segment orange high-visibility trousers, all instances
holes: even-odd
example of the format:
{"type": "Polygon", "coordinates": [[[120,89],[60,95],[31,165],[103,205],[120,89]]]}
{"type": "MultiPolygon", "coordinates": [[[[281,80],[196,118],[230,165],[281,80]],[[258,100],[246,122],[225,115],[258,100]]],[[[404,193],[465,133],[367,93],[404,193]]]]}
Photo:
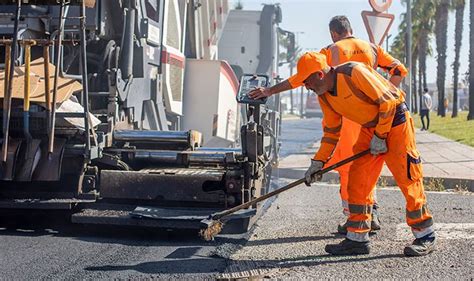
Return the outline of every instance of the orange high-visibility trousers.
{"type": "MultiPolygon", "coordinates": [[[[354,161],[350,167],[348,184],[349,206],[350,215],[348,221],[348,238],[362,241],[368,239],[368,234],[371,224],[371,209],[374,202],[371,195],[378,177],[366,176],[373,171],[380,171],[385,162],[393,175],[406,200],[406,220],[408,224],[417,238],[421,237],[432,232],[431,228],[433,221],[426,204],[426,199],[422,179],[422,167],[419,153],[416,148],[413,121],[410,116],[409,112],[405,112],[405,122],[392,128],[387,137],[387,142],[388,152],[377,156],[367,155],[354,161]]],[[[374,128],[362,128],[357,141],[353,148],[354,153],[360,152],[370,147],[370,142],[374,134],[374,128]]]]}
{"type": "MultiPolygon", "coordinates": [[[[357,141],[362,126],[359,124],[343,117],[342,125],[340,133],[340,137],[338,142],[334,150],[333,154],[331,158],[324,166],[327,167],[352,156],[354,154],[352,149],[357,141]]],[[[339,173],[340,183],[340,193],[343,209],[343,214],[349,215],[348,202],[349,202],[348,197],[349,197],[347,189],[349,180],[349,172],[352,162],[342,166],[335,169],[339,173]]],[[[368,172],[366,176],[375,177],[375,182],[376,182],[383,166],[381,166],[380,170],[376,171],[376,170],[368,172]]]]}

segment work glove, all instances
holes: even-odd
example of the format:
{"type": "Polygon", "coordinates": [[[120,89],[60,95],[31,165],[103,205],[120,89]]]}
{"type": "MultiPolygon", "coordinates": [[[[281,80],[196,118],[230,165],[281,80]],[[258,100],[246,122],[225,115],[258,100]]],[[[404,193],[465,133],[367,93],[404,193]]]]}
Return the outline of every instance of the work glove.
{"type": "Polygon", "coordinates": [[[262,87],[259,87],[255,88],[248,93],[248,96],[253,99],[261,99],[266,97],[270,97],[272,94],[270,90],[270,88],[262,87]]]}
{"type": "Polygon", "coordinates": [[[386,140],[384,139],[379,138],[378,136],[374,134],[373,138],[371,139],[370,146],[370,153],[375,156],[376,155],[384,153],[386,153],[388,150],[386,142],[386,140]]]}
{"type": "Polygon", "coordinates": [[[316,172],[322,170],[324,163],[321,161],[311,159],[311,164],[305,174],[305,184],[308,186],[312,185],[310,184],[316,181],[320,181],[322,178],[322,174],[315,175],[316,172]]]}

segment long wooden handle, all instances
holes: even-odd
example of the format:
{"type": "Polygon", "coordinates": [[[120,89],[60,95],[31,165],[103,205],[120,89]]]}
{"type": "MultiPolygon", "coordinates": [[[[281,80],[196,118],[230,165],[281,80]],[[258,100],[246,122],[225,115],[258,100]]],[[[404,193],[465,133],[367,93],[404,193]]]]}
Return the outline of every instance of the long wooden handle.
{"type": "MultiPolygon", "coordinates": [[[[260,202],[283,192],[299,185],[305,182],[305,178],[302,178],[289,184],[283,187],[268,193],[260,197],[254,199],[250,201],[221,212],[216,213],[210,216],[213,220],[217,220],[222,218],[235,212],[260,202]]],[[[321,170],[313,174],[315,175],[321,175],[326,173],[330,171],[355,160],[369,153],[371,149],[366,149],[368,150],[363,151],[341,161],[321,170]]]]}
{"type": "Polygon", "coordinates": [[[21,11],[21,5],[22,1],[17,1],[17,5],[16,10],[14,24],[14,30],[11,47],[9,63],[10,65],[8,77],[8,81],[4,80],[7,85],[7,90],[4,94],[3,120],[3,140],[2,145],[1,158],[2,162],[6,163],[7,159],[8,151],[9,131],[11,110],[11,104],[13,83],[14,71],[15,64],[17,53],[16,48],[18,40],[19,23],[20,19],[21,11]]]}
{"type": "Polygon", "coordinates": [[[44,68],[45,84],[45,97],[46,107],[49,112],[51,111],[51,95],[50,80],[49,61],[50,61],[49,44],[48,44],[44,46],[43,47],[44,68]]]}
{"type": "Polygon", "coordinates": [[[60,4],[61,2],[59,13],[59,20],[57,42],[57,49],[55,61],[55,69],[53,87],[52,103],[52,107],[50,125],[50,133],[49,131],[50,136],[48,142],[48,153],[50,157],[53,152],[54,148],[55,125],[56,115],[56,107],[58,87],[59,75],[60,64],[61,62],[62,44],[63,28],[64,30],[63,22],[65,5],[65,1],[61,0],[60,4]]]}

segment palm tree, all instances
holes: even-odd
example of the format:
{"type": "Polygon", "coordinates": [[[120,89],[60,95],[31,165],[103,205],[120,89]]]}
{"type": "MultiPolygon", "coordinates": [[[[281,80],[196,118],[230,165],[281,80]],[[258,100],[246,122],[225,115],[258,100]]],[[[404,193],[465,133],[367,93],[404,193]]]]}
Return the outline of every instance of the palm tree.
{"type": "Polygon", "coordinates": [[[447,33],[449,10],[450,4],[450,0],[438,0],[437,3],[435,16],[436,20],[435,25],[436,45],[437,55],[437,78],[438,100],[438,112],[437,112],[439,116],[445,117],[445,108],[444,104],[445,96],[445,88],[446,66],[447,33]]]}
{"type": "Polygon", "coordinates": [[[415,8],[419,12],[419,16],[417,19],[417,24],[419,24],[418,44],[419,77],[419,85],[420,109],[421,107],[423,89],[427,88],[426,67],[426,61],[427,57],[432,55],[432,50],[430,46],[431,34],[433,33],[434,25],[435,6],[433,1],[416,1],[415,8]]]}
{"type": "MultiPolygon", "coordinates": [[[[412,74],[413,92],[413,96],[412,97],[414,101],[413,106],[414,111],[416,113],[419,105],[421,109],[421,100],[422,90],[427,87],[426,74],[426,57],[432,55],[432,51],[430,44],[431,35],[434,30],[434,17],[436,9],[435,3],[432,1],[416,0],[412,2],[412,32],[413,36],[412,49],[412,69],[410,70],[412,74]],[[416,102],[418,98],[420,102],[416,102]],[[418,79],[416,76],[418,73],[418,79]]],[[[405,13],[401,13],[401,22],[398,28],[400,33],[394,38],[391,48],[391,53],[396,57],[406,61],[406,35],[407,25],[405,13]]],[[[406,5],[406,0],[401,1],[406,5]]]]}
{"type": "MultiPolygon", "coordinates": [[[[406,42],[408,41],[407,36],[407,26],[406,13],[401,13],[401,19],[400,24],[398,28],[399,32],[395,37],[391,46],[391,54],[395,57],[407,63],[407,56],[408,50],[406,42]]],[[[412,52],[411,56],[412,60],[412,68],[408,70],[411,72],[412,87],[412,92],[416,97],[416,64],[417,56],[416,56],[417,44],[416,40],[412,40],[412,52]]],[[[413,111],[417,113],[417,105],[416,100],[413,104],[413,111]]],[[[413,38],[416,38],[415,29],[413,24],[413,38]]],[[[403,5],[407,5],[407,0],[402,0],[403,5]]],[[[417,16],[413,14],[413,19],[417,19],[417,16]]],[[[413,100],[413,96],[407,97],[413,100]]],[[[414,4],[412,0],[412,9],[414,4]]]]}
{"type": "Polygon", "coordinates": [[[467,119],[470,120],[474,120],[474,43],[473,45],[474,39],[474,0],[470,0],[470,45],[469,68],[469,113],[467,119]]]}
{"type": "Polygon", "coordinates": [[[452,118],[457,117],[458,113],[458,95],[457,90],[458,92],[459,71],[460,63],[459,64],[460,56],[460,51],[462,39],[463,25],[463,20],[465,4],[465,0],[453,0],[453,4],[455,8],[455,16],[456,20],[455,25],[455,59],[453,63],[453,105],[452,118]]]}

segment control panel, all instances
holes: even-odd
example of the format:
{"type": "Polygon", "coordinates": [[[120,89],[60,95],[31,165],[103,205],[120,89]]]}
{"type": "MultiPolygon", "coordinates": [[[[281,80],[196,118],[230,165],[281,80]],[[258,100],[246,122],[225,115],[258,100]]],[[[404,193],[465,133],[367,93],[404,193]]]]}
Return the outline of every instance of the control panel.
{"type": "Polygon", "coordinates": [[[248,96],[248,93],[252,90],[259,87],[267,87],[269,82],[269,78],[265,75],[255,74],[244,74],[241,78],[240,84],[239,91],[237,95],[237,100],[239,103],[252,104],[265,104],[268,98],[257,99],[253,99],[248,96]]]}

